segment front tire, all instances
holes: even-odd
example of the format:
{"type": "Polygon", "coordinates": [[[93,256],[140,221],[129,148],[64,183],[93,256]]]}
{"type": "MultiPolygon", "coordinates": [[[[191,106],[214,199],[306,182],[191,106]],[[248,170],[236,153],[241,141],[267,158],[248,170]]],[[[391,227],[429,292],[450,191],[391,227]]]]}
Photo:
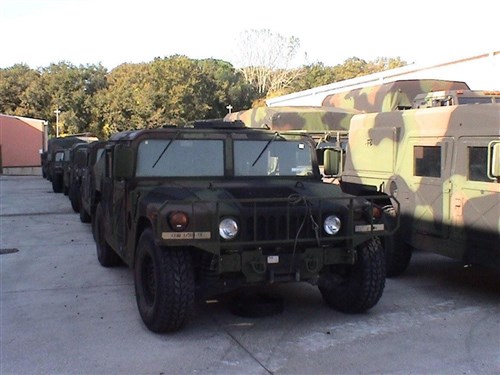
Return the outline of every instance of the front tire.
{"type": "Polygon", "coordinates": [[[376,305],[382,295],[385,285],[385,278],[386,274],[385,267],[385,252],[382,246],[379,238],[374,238],[357,247],[357,260],[355,264],[351,265],[337,265],[331,266],[327,272],[323,273],[319,281],[318,286],[324,300],[329,306],[340,311],[350,313],[360,313],[365,311],[376,305]]]}
{"type": "Polygon", "coordinates": [[[147,228],[141,235],[137,248],[134,270],[134,275],[137,305],[142,319],[149,330],[158,333],[177,331],[185,325],[193,312],[195,299],[194,289],[194,275],[190,253],[184,249],[174,249],[162,248],[155,245],[152,230],[147,228]]]}
{"type": "Polygon", "coordinates": [[[63,183],[62,176],[57,174],[55,175],[54,175],[51,182],[52,182],[52,188],[54,193],[61,193],[63,189],[63,183]]]}
{"type": "Polygon", "coordinates": [[[80,204],[78,192],[79,190],[75,184],[76,183],[74,183],[70,185],[69,192],[69,197],[72,208],[73,209],[75,213],[79,213],[80,209],[80,204]]]}

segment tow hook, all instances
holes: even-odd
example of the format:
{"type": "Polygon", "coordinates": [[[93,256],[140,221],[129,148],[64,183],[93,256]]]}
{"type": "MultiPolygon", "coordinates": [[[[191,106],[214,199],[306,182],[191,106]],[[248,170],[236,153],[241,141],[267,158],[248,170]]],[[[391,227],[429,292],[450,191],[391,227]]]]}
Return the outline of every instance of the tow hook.
{"type": "Polygon", "coordinates": [[[251,260],[253,261],[249,262],[251,266],[253,271],[258,274],[262,274],[266,272],[266,267],[265,263],[259,260],[251,260]]]}
{"type": "Polygon", "coordinates": [[[305,259],[305,265],[308,272],[313,273],[317,272],[319,267],[319,262],[313,257],[309,257],[305,259]]]}

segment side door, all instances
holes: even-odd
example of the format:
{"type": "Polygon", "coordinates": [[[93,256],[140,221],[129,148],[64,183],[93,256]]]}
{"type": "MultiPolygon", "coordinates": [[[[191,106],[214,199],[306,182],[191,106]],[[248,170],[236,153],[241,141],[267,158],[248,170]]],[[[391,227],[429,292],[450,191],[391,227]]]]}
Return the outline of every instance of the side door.
{"type": "Polygon", "coordinates": [[[114,154],[113,146],[104,150],[101,161],[96,166],[96,183],[101,184],[101,197],[100,202],[104,212],[104,216],[106,239],[108,243],[115,251],[120,252],[121,235],[126,231],[123,227],[125,222],[124,218],[124,182],[116,179],[113,174],[114,154]]]}
{"type": "MultiPolygon", "coordinates": [[[[126,243],[128,230],[127,211],[128,186],[125,179],[119,179],[112,175],[113,180],[113,184],[111,204],[111,208],[112,214],[111,219],[113,239],[115,241],[113,245],[114,249],[121,254],[123,254],[126,243]]],[[[113,160],[111,164],[116,163],[118,160],[113,160]]],[[[111,169],[111,173],[113,173],[113,169],[111,169]]]]}
{"type": "Polygon", "coordinates": [[[500,138],[484,136],[480,137],[463,137],[458,140],[457,161],[457,169],[454,179],[453,186],[451,215],[453,224],[452,239],[465,245],[466,252],[465,256],[468,261],[491,265],[495,263],[500,265],[500,202],[500,182],[488,176],[488,167],[491,166],[492,149],[495,144],[500,144],[500,138]]]}
{"type": "Polygon", "coordinates": [[[426,137],[424,138],[411,138],[409,146],[412,166],[411,177],[409,181],[409,187],[413,194],[414,203],[412,232],[418,235],[431,236],[448,239],[451,220],[450,214],[451,174],[454,142],[452,138],[438,137],[426,137]]]}

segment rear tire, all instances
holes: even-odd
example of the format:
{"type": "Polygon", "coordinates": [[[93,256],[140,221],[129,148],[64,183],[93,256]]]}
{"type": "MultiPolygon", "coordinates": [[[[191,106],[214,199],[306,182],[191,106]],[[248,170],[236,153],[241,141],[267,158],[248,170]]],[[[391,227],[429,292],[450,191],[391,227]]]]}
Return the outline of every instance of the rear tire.
{"type": "Polygon", "coordinates": [[[185,325],[193,313],[195,298],[194,275],[190,253],[184,249],[178,249],[161,248],[155,245],[152,230],[147,228],[141,235],[137,248],[134,270],[134,275],[137,305],[142,319],[149,330],[158,333],[177,331],[185,325]]]}
{"type": "Polygon", "coordinates": [[[412,248],[402,240],[397,233],[392,236],[388,236],[384,238],[384,246],[386,253],[386,265],[387,277],[395,277],[400,275],[405,272],[409,265],[412,255],[412,248]]]}
{"type": "Polygon", "coordinates": [[[352,313],[358,313],[366,311],[375,305],[381,297],[385,286],[385,252],[382,246],[379,238],[373,238],[358,247],[357,252],[358,255],[356,263],[352,265],[339,265],[331,266],[327,273],[322,274],[318,284],[319,289],[325,302],[331,307],[343,312],[352,313]]]}

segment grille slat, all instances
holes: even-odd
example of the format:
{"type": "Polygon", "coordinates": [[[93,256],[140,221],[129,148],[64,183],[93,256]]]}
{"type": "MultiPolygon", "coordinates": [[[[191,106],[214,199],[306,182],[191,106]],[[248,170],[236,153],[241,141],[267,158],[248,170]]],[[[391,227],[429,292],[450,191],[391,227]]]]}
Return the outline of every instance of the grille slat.
{"type": "MultiPolygon", "coordinates": [[[[244,238],[241,240],[248,241],[265,241],[288,240],[295,240],[299,231],[298,239],[315,239],[315,233],[313,228],[313,224],[310,218],[304,214],[296,213],[290,213],[289,218],[288,216],[270,213],[266,215],[260,213],[256,216],[248,216],[240,221],[245,224],[242,230],[244,238]]],[[[315,216],[315,221],[319,221],[315,216]]]]}

